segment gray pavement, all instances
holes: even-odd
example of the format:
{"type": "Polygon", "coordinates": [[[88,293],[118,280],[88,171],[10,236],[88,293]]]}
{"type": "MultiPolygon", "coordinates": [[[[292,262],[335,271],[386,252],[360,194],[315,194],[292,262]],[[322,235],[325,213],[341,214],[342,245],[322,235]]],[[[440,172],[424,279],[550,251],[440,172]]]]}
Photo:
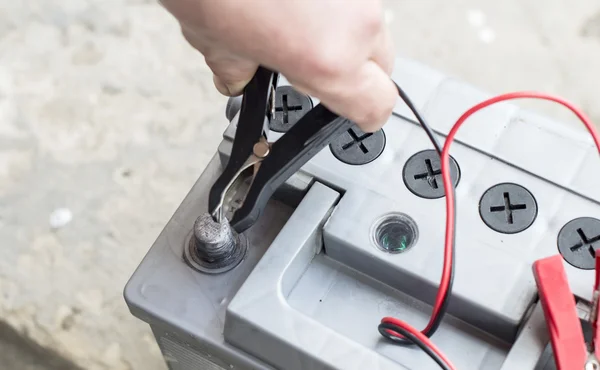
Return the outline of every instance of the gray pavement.
{"type": "MultiPolygon", "coordinates": [[[[210,70],[183,40],[173,19],[152,0],[0,0],[0,242],[0,325],[11,330],[0,330],[0,364],[12,364],[5,369],[53,369],[50,360],[67,359],[57,367],[68,370],[72,363],[84,369],[124,369],[163,370],[165,366],[147,326],[130,315],[122,299],[122,287],[216,149],[225,123],[225,100],[212,86],[210,70]]],[[[509,0],[503,1],[481,0],[386,0],[387,17],[399,53],[418,60],[489,91],[498,93],[517,89],[540,90],[562,95],[578,104],[599,123],[600,4],[595,0],[509,0]]],[[[541,103],[522,103],[571,122],[564,110],[541,103]]],[[[252,0],[240,1],[251,7],[252,0]]]]}
{"type": "Polygon", "coordinates": [[[0,369],[29,370],[80,370],[82,369],[50,350],[46,348],[41,347],[36,343],[29,340],[5,323],[0,322],[0,369]]]}

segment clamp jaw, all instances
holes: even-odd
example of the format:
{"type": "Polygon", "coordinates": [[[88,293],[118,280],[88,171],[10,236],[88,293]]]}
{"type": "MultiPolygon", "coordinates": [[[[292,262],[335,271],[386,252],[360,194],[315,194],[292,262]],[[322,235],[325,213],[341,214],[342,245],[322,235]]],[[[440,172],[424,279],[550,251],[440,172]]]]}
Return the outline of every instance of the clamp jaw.
{"type": "Polygon", "coordinates": [[[593,331],[592,344],[588,347],[585,342],[583,333],[576,310],[576,304],[574,296],[571,292],[561,256],[557,255],[535,261],[533,265],[534,274],[551,340],[557,370],[600,370],[600,333],[597,325],[599,304],[598,305],[600,277],[600,251],[596,249],[596,275],[591,304],[590,320],[593,331]]]}
{"type": "Polygon", "coordinates": [[[350,128],[354,124],[350,120],[340,117],[320,104],[309,111],[277,141],[271,143],[267,142],[268,123],[273,116],[275,92],[279,74],[260,66],[253,78],[246,87],[244,91],[237,127],[229,160],[223,171],[210,190],[208,202],[209,210],[215,220],[219,222],[223,220],[227,192],[248,170],[252,169],[251,184],[242,202],[229,221],[236,232],[241,233],[256,223],[273,192],[332,140],[350,128]]]}

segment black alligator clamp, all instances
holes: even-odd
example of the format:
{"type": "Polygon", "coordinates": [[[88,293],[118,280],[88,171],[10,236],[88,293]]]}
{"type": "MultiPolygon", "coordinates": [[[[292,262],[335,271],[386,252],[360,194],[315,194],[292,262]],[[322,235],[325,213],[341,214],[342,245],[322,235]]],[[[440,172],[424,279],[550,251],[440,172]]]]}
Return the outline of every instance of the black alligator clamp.
{"type": "Polygon", "coordinates": [[[210,253],[212,260],[203,264],[213,264],[219,272],[224,270],[223,264],[226,260],[228,267],[233,269],[244,257],[245,243],[240,242],[240,234],[255,224],[275,190],[315,155],[335,138],[350,128],[354,122],[337,115],[324,106],[319,104],[306,113],[302,118],[275,142],[268,142],[267,137],[269,123],[274,115],[275,89],[280,75],[263,67],[259,67],[253,78],[245,88],[241,105],[237,127],[229,160],[224,170],[210,189],[208,203],[210,217],[200,216],[195,225],[194,237],[189,242],[201,253],[194,253],[198,259],[202,255],[206,258],[206,251],[218,249],[218,253],[210,253]],[[212,233],[202,232],[209,229],[222,230],[222,232],[212,233]],[[222,238],[215,244],[217,235],[222,238]],[[243,192],[240,198],[240,188],[243,192]],[[235,198],[236,204],[231,204],[235,198]]]}

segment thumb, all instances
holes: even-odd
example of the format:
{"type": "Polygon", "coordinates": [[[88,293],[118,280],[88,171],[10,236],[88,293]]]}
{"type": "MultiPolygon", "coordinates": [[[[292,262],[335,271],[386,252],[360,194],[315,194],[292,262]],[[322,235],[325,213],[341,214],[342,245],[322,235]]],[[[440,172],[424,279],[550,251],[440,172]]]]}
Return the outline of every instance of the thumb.
{"type": "Polygon", "coordinates": [[[254,75],[258,67],[258,65],[250,60],[241,56],[237,55],[210,41],[210,39],[199,36],[195,33],[182,26],[182,32],[186,40],[203,55],[207,64],[214,74],[213,79],[215,86],[220,93],[227,96],[236,96],[241,94],[244,88],[254,75]]]}
{"type": "Polygon", "coordinates": [[[214,84],[218,91],[222,94],[226,96],[237,96],[242,94],[243,90],[254,74],[250,74],[250,76],[245,76],[241,79],[229,79],[229,80],[222,78],[218,75],[214,73],[213,80],[214,84]]]}
{"type": "Polygon", "coordinates": [[[235,96],[240,95],[247,84],[253,77],[258,67],[257,64],[249,60],[232,54],[224,50],[208,50],[205,55],[206,62],[213,72],[214,75],[213,80],[216,87],[221,94],[228,96],[235,96]]]}

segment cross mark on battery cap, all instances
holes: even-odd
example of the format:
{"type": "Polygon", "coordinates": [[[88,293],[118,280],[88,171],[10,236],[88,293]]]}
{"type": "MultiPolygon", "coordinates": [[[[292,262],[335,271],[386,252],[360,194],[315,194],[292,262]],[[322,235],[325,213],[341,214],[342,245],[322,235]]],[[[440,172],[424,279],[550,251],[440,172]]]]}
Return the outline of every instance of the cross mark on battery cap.
{"type": "Polygon", "coordinates": [[[415,180],[425,179],[428,183],[433,189],[438,189],[439,186],[436,177],[441,175],[441,169],[434,170],[432,165],[432,161],[429,159],[425,159],[426,172],[413,175],[415,180]]]}
{"type": "Polygon", "coordinates": [[[349,129],[348,132],[352,139],[351,141],[343,145],[341,149],[346,150],[355,145],[359,145],[358,146],[363,153],[368,153],[369,151],[368,149],[363,142],[366,139],[373,135],[373,133],[366,133],[359,136],[356,133],[353,129],[349,129]]]}
{"type": "MultiPolygon", "coordinates": [[[[479,212],[483,222],[489,227],[495,231],[506,234],[515,234],[523,231],[529,228],[537,218],[538,208],[537,203],[532,193],[523,186],[513,183],[501,183],[493,186],[486,190],[480,199],[479,206],[479,212]]],[[[579,239],[574,239],[574,241],[568,243],[567,249],[574,244],[579,239]]]]}
{"type": "Polygon", "coordinates": [[[363,165],[371,162],[378,158],[380,154],[384,151],[386,139],[383,128],[371,133],[364,133],[356,124],[331,141],[330,148],[333,155],[342,162],[351,165],[363,165]]]}
{"type": "Polygon", "coordinates": [[[596,264],[595,251],[600,248],[600,220],[590,217],[579,217],[568,222],[563,226],[558,234],[557,241],[558,249],[565,261],[576,268],[586,270],[594,270],[596,264]]]}
{"type": "Polygon", "coordinates": [[[490,212],[505,212],[506,216],[506,221],[510,224],[514,223],[513,211],[521,210],[525,210],[527,207],[527,205],[523,203],[521,204],[512,204],[510,199],[510,195],[507,191],[503,193],[504,205],[498,206],[490,206],[490,212]]]}
{"type": "Polygon", "coordinates": [[[302,105],[289,105],[288,102],[288,94],[283,94],[282,97],[282,102],[281,107],[275,107],[275,111],[278,112],[282,112],[283,116],[282,119],[284,124],[289,124],[289,112],[292,111],[299,111],[303,109],[302,105]]]}
{"type": "Polygon", "coordinates": [[[580,238],[580,242],[570,247],[571,251],[575,252],[583,248],[583,247],[587,247],[588,252],[590,253],[592,257],[595,257],[595,249],[593,244],[600,241],[600,234],[593,237],[588,239],[588,238],[584,231],[579,227],[576,231],[580,238]]]}
{"type": "MultiPolygon", "coordinates": [[[[437,199],[445,196],[444,184],[441,175],[441,167],[440,156],[435,150],[427,149],[416,153],[407,160],[404,166],[402,175],[406,187],[414,194],[420,197],[428,199],[437,199]]],[[[449,166],[451,177],[455,187],[458,186],[460,178],[460,169],[455,159],[450,155],[449,162],[449,166]]]]}

